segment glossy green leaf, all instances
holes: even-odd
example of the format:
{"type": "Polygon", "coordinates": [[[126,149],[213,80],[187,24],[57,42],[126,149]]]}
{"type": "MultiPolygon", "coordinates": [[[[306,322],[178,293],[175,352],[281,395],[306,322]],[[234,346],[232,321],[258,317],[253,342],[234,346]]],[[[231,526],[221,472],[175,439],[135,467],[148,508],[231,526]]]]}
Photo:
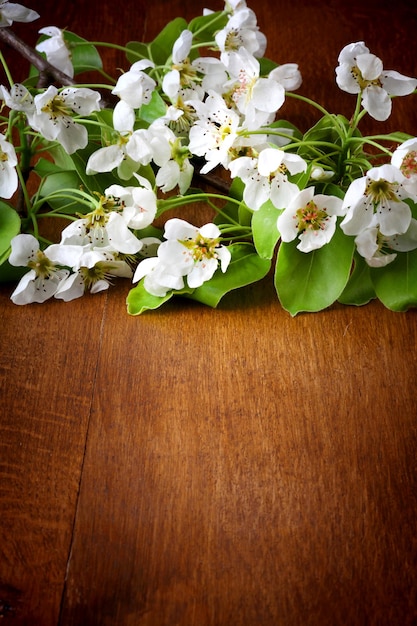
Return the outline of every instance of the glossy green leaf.
{"type": "Polygon", "coordinates": [[[187,29],[188,25],[184,18],[178,17],[167,24],[165,27],[152,42],[149,47],[151,54],[151,60],[157,65],[163,65],[171,55],[173,46],[183,30],[187,29]]]}
{"type": "Polygon", "coordinates": [[[277,243],[280,235],[277,226],[277,220],[282,211],[276,208],[271,201],[268,201],[261,206],[259,210],[253,213],[252,222],[252,228],[254,244],[260,257],[264,259],[272,259],[275,249],[277,243]]]}
{"type": "Polygon", "coordinates": [[[287,243],[280,243],[275,274],[275,287],[282,306],[294,316],[300,312],[312,312],[325,309],[337,300],[347,284],[351,269],[354,246],[353,238],[345,236],[341,230],[337,228],[332,240],[321,248],[309,253],[303,253],[296,248],[298,240],[287,243]]]}
{"type": "Polygon", "coordinates": [[[363,258],[355,251],[354,258],[354,265],[353,270],[346,286],[338,300],[341,304],[361,306],[367,303],[376,297],[375,291],[371,277],[370,267],[363,258]]]}
{"type": "Polygon", "coordinates": [[[219,11],[210,14],[199,16],[191,20],[187,28],[193,33],[195,41],[204,43],[212,41],[217,31],[221,30],[226,25],[228,18],[224,11],[219,11]]]}
{"type": "Polygon", "coordinates": [[[397,257],[393,262],[382,268],[371,268],[371,275],[375,290],[377,296],[386,307],[394,311],[405,311],[412,307],[417,307],[417,250],[412,250],[414,251],[398,253],[397,257]]]}
{"type": "Polygon", "coordinates": [[[147,104],[145,104],[140,107],[139,116],[142,120],[150,124],[157,119],[163,116],[166,112],[166,105],[165,103],[157,91],[155,90],[152,94],[151,101],[147,104]]]}
{"type": "Polygon", "coordinates": [[[95,47],[86,40],[71,32],[64,30],[63,32],[64,38],[69,47],[71,52],[75,75],[87,71],[98,70],[102,69],[102,61],[100,55],[95,47]]]}
{"type": "Polygon", "coordinates": [[[17,212],[7,203],[1,200],[0,201],[0,264],[4,262],[8,258],[10,251],[10,243],[13,237],[17,235],[20,231],[21,225],[21,221],[17,212]]]}
{"type": "Polygon", "coordinates": [[[215,308],[223,297],[225,295],[231,291],[258,281],[265,277],[269,270],[271,265],[270,261],[266,259],[261,259],[251,244],[234,244],[229,247],[232,257],[227,271],[223,274],[219,268],[212,279],[208,281],[193,291],[188,297],[215,308]]]}
{"type": "Polygon", "coordinates": [[[130,290],[126,300],[128,313],[133,316],[139,315],[148,310],[155,310],[171,299],[174,294],[174,291],[169,292],[163,297],[159,297],[149,294],[144,287],[144,278],[137,285],[130,290]]]}
{"type": "Polygon", "coordinates": [[[85,211],[85,207],[79,203],[80,196],[75,193],[71,194],[71,190],[79,189],[83,187],[82,182],[75,169],[68,171],[64,171],[52,172],[46,176],[40,190],[40,195],[44,198],[48,196],[48,203],[54,210],[58,210],[63,213],[70,214],[80,213],[85,211]]]}
{"type": "Polygon", "coordinates": [[[141,59],[150,59],[151,54],[149,49],[150,44],[148,44],[141,42],[132,41],[127,43],[126,48],[127,48],[126,57],[128,61],[132,64],[141,59]]]}

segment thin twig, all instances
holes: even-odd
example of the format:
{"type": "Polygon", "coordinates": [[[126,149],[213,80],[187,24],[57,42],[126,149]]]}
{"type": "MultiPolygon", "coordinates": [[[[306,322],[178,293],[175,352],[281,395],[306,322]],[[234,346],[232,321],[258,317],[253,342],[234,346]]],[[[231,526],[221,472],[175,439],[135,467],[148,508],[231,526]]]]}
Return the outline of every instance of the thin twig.
{"type": "Polygon", "coordinates": [[[2,27],[4,28],[0,28],[0,40],[2,40],[13,48],[23,57],[30,62],[33,66],[37,68],[40,74],[40,87],[44,86],[51,82],[51,79],[59,83],[63,86],[70,85],[74,85],[75,81],[69,76],[52,65],[39,53],[34,49],[28,45],[22,40],[9,28],[2,27]]]}

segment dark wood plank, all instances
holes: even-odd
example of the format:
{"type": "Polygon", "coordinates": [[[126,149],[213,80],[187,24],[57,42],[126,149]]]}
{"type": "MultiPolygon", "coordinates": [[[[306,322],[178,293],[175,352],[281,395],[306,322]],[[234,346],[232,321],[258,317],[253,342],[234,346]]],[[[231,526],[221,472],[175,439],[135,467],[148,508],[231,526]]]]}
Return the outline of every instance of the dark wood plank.
{"type": "MultiPolygon", "coordinates": [[[[135,320],[126,316],[124,301],[129,286],[121,283],[106,295],[74,302],[19,308],[8,302],[9,287],[1,287],[1,476],[0,600],[9,623],[48,626],[56,625],[68,554],[70,558],[59,626],[230,626],[411,626],[417,622],[416,481],[416,313],[393,314],[374,303],[363,309],[337,307],[322,313],[291,318],[278,306],[269,280],[227,298],[217,312],[183,301],[135,320]],[[82,480],[74,533],[71,537],[81,473],[82,480]]],[[[334,69],[339,51],[346,43],[363,39],[388,67],[415,76],[417,11],[404,2],[351,1],[295,3],[256,0],[259,25],[269,38],[268,55],[280,62],[298,61],[305,80],[301,92],[317,99],[331,110],[350,115],[353,100],[334,86],[334,69]]],[[[191,0],[147,3],[128,0],[121,6],[110,2],[69,3],[35,0],[29,4],[43,15],[40,22],[16,29],[21,35],[51,24],[65,26],[83,36],[123,43],[130,39],[151,39],[170,18],[180,15],[190,19],[205,7],[220,8],[222,3],[191,0]]],[[[415,132],[417,120],[414,101],[397,98],[392,117],[383,129],[415,132]]],[[[302,127],[312,123],[315,112],[290,101],[281,113],[302,127]]],[[[107,52],[108,67],[123,66],[123,56],[107,52]]],[[[381,125],[369,121],[368,131],[379,132],[381,125]]]]}
{"type": "Polygon", "coordinates": [[[416,485],[415,373],[416,315],[398,316],[374,306],[365,311],[339,308],[319,315],[291,319],[279,309],[267,284],[228,300],[216,313],[187,304],[134,320],[125,319],[121,294],[111,293],[103,343],[66,592],[62,626],[126,624],[144,625],[317,625],[413,624],[416,610],[415,547],[416,485]]]}
{"type": "Polygon", "coordinates": [[[8,623],[43,626],[51,626],[57,623],[72,533],[97,363],[105,298],[99,298],[89,305],[87,301],[76,303],[69,308],[56,302],[40,306],[18,307],[9,302],[10,287],[3,286],[0,291],[0,592],[0,615],[8,623]]]}

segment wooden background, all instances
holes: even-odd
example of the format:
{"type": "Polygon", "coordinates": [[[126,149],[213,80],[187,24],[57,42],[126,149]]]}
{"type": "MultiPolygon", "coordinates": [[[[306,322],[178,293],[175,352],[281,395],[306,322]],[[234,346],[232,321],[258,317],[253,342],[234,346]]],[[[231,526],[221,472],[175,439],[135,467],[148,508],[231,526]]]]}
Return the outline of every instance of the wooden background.
{"type": "MultiPolygon", "coordinates": [[[[131,319],[126,313],[124,301],[131,284],[122,280],[110,292],[65,304],[57,301],[20,308],[10,303],[11,284],[0,287],[0,614],[5,624],[36,626],[411,626],[417,624],[416,457],[416,311],[396,315],[375,302],[361,309],[336,306],[322,313],[292,318],[279,307],[269,279],[227,297],[216,312],[191,302],[177,301],[154,313],[131,319]]],[[[315,98],[332,110],[350,115],[355,102],[335,86],[334,70],[342,46],[361,39],[383,59],[386,68],[417,76],[417,10],[408,8],[409,2],[318,1],[256,0],[258,23],[268,38],[268,56],[279,62],[298,62],[305,81],[299,92],[315,98]]],[[[192,0],[101,2],[34,0],[29,5],[41,13],[41,20],[15,29],[33,45],[39,28],[56,24],[93,40],[151,40],[168,19],[181,15],[188,19],[200,13],[203,7],[222,8],[220,0],[192,0]]],[[[393,115],[383,129],[417,132],[416,97],[395,99],[393,115]]],[[[290,102],[284,109],[284,115],[305,129],[316,117],[310,109],[290,102]]],[[[108,68],[127,67],[121,54],[107,53],[108,68]]],[[[15,57],[16,80],[27,68],[15,57]]],[[[369,121],[367,130],[378,132],[382,125],[369,121]]]]}

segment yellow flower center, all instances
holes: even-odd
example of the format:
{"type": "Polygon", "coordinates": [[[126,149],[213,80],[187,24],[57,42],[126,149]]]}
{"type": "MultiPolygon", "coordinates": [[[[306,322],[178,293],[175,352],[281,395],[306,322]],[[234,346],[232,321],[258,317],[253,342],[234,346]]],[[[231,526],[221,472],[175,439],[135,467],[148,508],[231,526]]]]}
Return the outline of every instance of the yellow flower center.
{"type": "Polygon", "coordinates": [[[351,68],[351,74],[358,84],[362,92],[366,87],[374,85],[381,87],[382,85],[379,79],[368,80],[364,78],[360,70],[356,65],[351,68]]]}
{"type": "Polygon", "coordinates": [[[57,95],[46,103],[42,108],[42,112],[43,112],[51,116],[52,119],[62,116],[70,116],[71,112],[68,106],[66,105],[65,100],[62,95],[57,95]]]}
{"type": "Polygon", "coordinates": [[[200,234],[193,240],[180,240],[180,243],[186,247],[191,255],[193,260],[197,262],[207,259],[218,258],[218,255],[216,249],[219,244],[219,239],[215,239],[203,238],[200,234]]]}
{"type": "Polygon", "coordinates": [[[383,179],[381,180],[371,180],[366,187],[365,192],[365,196],[369,196],[374,206],[375,206],[381,203],[399,202],[399,200],[396,194],[398,183],[394,182],[390,182],[383,179]]]}
{"type": "Polygon", "coordinates": [[[86,290],[90,290],[93,285],[97,282],[101,280],[105,280],[109,282],[111,277],[109,271],[111,268],[110,262],[100,261],[95,264],[92,268],[82,267],[79,270],[84,282],[85,288],[86,290]]]}
{"type": "Polygon", "coordinates": [[[298,231],[303,232],[309,230],[315,231],[324,229],[325,223],[329,217],[327,213],[324,209],[319,209],[313,200],[311,200],[303,207],[296,211],[296,216],[298,231]]]}
{"type": "Polygon", "coordinates": [[[35,258],[28,262],[28,267],[36,272],[36,276],[44,279],[49,278],[55,269],[55,265],[40,249],[36,253],[35,258]]]}

